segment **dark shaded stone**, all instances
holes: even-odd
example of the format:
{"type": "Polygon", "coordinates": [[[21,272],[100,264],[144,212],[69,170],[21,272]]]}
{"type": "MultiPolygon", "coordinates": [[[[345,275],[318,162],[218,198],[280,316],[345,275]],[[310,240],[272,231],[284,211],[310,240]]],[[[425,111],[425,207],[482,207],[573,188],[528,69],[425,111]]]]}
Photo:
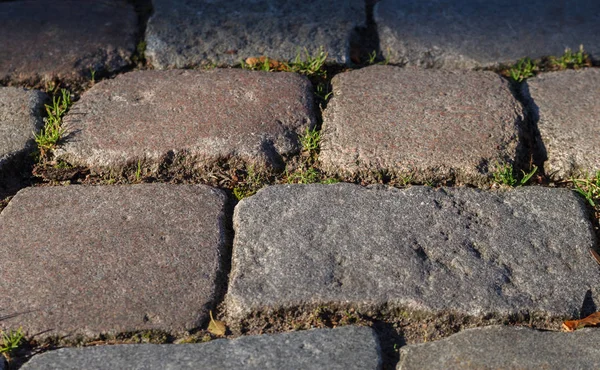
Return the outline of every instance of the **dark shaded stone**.
{"type": "Polygon", "coordinates": [[[538,313],[549,316],[577,316],[588,293],[597,301],[600,271],[596,262],[589,254],[589,248],[595,247],[595,236],[584,204],[574,192],[564,189],[526,187],[504,192],[482,191],[470,188],[443,188],[438,190],[416,186],[401,190],[384,187],[365,188],[349,184],[330,185],[284,185],[267,187],[236,205],[234,216],[235,237],[229,286],[225,300],[228,316],[234,320],[242,319],[256,312],[266,313],[274,310],[327,305],[344,309],[350,307],[365,313],[384,307],[429,312],[454,312],[465,315],[538,313]]]}
{"type": "Polygon", "coordinates": [[[136,47],[137,17],[132,6],[125,1],[111,0],[96,1],[92,0],[27,0],[0,3],[0,66],[0,79],[14,83],[31,83],[36,84],[40,81],[50,81],[56,78],[67,80],[91,79],[91,70],[112,72],[127,66],[136,47]]]}
{"type": "Polygon", "coordinates": [[[360,0],[300,1],[290,0],[228,1],[224,2],[177,0],[153,0],[154,12],[149,21],[146,35],[147,47],[145,55],[154,67],[161,69],[210,64],[223,65],[235,65],[249,57],[265,56],[281,61],[292,61],[299,53],[303,58],[305,49],[314,56],[321,48],[328,53],[328,62],[349,63],[350,36],[355,27],[363,25],[365,18],[364,2],[360,0]]]}

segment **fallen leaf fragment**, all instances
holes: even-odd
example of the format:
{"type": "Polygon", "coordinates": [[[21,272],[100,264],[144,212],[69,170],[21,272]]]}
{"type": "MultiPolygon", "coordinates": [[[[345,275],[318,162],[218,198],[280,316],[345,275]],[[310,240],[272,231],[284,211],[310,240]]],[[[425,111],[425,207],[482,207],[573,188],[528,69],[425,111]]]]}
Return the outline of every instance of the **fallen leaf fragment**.
{"type": "Polygon", "coordinates": [[[225,323],[221,321],[215,320],[214,319],[212,315],[212,311],[209,311],[210,319],[210,321],[208,327],[208,331],[212,334],[218,336],[225,336],[226,331],[226,327],[225,323]]]}
{"type": "Polygon", "coordinates": [[[600,312],[596,312],[583,319],[579,320],[575,320],[565,321],[562,326],[563,330],[570,332],[584,327],[591,326],[600,326],[600,312]]]}
{"type": "Polygon", "coordinates": [[[589,249],[590,253],[594,259],[595,259],[598,264],[600,264],[600,255],[593,249],[589,249]]]}

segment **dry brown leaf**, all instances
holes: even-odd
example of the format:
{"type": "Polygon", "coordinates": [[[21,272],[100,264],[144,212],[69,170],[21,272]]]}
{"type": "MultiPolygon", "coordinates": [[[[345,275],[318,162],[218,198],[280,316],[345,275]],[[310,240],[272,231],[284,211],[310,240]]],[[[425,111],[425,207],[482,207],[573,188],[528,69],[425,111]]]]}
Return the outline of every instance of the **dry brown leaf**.
{"type": "Polygon", "coordinates": [[[246,59],[245,62],[247,64],[250,66],[254,66],[255,65],[259,62],[258,58],[252,57],[250,57],[246,59]]]}
{"type": "Polygon", "coordinates": [[[570,332],[584,327],[591,326],[600,326],[600,312],[596,312],[583,319],[579,320],[575,320],[565,321],[562,326],[563,330],[570,332]]]}
{"type": "Polygon", "coordinates": [[[594,259],[595,259],[598,264],[600,264],[600,256],[595,250],[591,249],[590,248],[590,253],[594,259]]]}
{"type": "Polygon", "coordinates": [[[209,311],[210,319],[210,321],[208,327],[208,331],[212,334],[218,336],[225,336],[226,331],[226,327],[225,323],[221,321],[215,320],[214,319],[212,315],[212,311],[209,311]]]}

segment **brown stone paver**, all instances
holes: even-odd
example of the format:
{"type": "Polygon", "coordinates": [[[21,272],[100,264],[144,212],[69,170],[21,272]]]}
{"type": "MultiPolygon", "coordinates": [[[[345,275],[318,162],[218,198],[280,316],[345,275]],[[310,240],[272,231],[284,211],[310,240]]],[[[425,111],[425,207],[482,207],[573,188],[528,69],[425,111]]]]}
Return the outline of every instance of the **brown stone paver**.
{"type": "Polygon", "coordinates": [[[600,70],[595,68],[580,70],[571,70],[541,74],[528,80],[523,86],[525,95],[528,99],[530,107],[536,120],[540,136],[538,140],[538,148],[541,157],[546,159],[544,171],[554,179],[559,180],[594,172],[600,170],[600,70]]]}
{"type": "Polygon", "coordinates": [[[0,291],[2,314],[12,316],[0,321],[0,331],[21,328],[29,336],[96,335],[150,329],[177,332],[194,328],[202,324],[208,316],[208,309],[215,304],[220,257],[225,247],[224,214],[224,194],[218,190],[199,185],[144,184],[125,186],[79,186],[26,188],[17,194],[0,215],[0,272],[0,291]]]}
{"type": "Polygon", "coordinates": [[[42,115],[44,111],[44,104],[47,99],[47,95],[39,91],[33,90],[28,91],[22,88],[8,87],[0,87],[0,169],[9,161],[13,158],[33,148],[35,145],[33,141],[34,135],[43,125],[42,115]]]}
{"type": "Polygon", "coordinates": [[[171,153],[184,153],[198,163],[206,164],[233,157],[261,166],[282,166],[282,157],[299,152],[298,136],[315,123],[311,84],[305,77],[289,73],[274,73],[228,69],[219,69],[209,71],[183,70],[157,71],[152,70],[127,73],[99,83],[82,95],[81,100],[74,105],[64,120],[67,130],[67,139],[62,149],[56,155],[74,164],[92,167],[119,167],[142,160],[147,164],[158,164],[162,157],[171,153]]]}
{"type": "Polygon", "coordinates": [[[498,163],[518,163],[524,160],[520,139],[524,130],[522,105],[512,96],[508,82],[493,72],[427,70],[386,66],[373,66],[337,75],[332,80],[334,94],[324,113],[321,159],[324,168],[327,172],[358,174],[371,171],[385,171],[420,182],[453,178],[461,182],[475,184],[485,183],[498,163]]]}
{"type": "Polygon", "coordinates": [[[227,65],[237,65],[249,57],[265,56],[282,61],[293,61],[297,55],[304,57],[305,50],[313,56],[321,49],[328,53],[328,62],[343,64],[350,61],[350,37],[355,28],[364,24],[365,18],[365,6],[363,0],[307,0],[303,1],[287,0],[231,0],[223,2],[175,0],[153,0],[154,12],[149,20],[146,35],[147,48],[146,57],[153,66],[160,69],[179,68],[206,64],[227,65]]]}
{"type": "Polygon", "coordinates": [[[91,75],[90,70],[113,72],[128,65],[131,57],[136,48],[137,16],[132,5],[125,1],[113,0],[26,0],[26,1],[0,2],[0,80],[16,83],[34,83],[50,81],[56,78],[70,80],[90,79],[91,75]]]}
{"type": "Polygon", "coordinates": [[[597,57],[600,50],[600,41],[597,36],[600,32],[600,3],[595,0],[569,0],[550,2],[543,0],[522,1],[518,0],[492,1],[471,0],[439,1],[404,0],[380,0],[375,7],[374,18],[377,25],[381,50],[392,63],[449,69],[497,66],[503,63],[513,63],[523,57],[538,58],[551,55],[561,56],[566,48],[577,50],[581,44],[593,55],[597,57]]]}

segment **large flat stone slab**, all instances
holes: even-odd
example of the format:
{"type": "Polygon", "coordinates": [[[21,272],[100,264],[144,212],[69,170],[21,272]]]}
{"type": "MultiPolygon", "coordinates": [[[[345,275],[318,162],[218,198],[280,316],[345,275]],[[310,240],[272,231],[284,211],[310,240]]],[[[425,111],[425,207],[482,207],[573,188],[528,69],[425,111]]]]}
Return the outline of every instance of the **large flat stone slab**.
{"type": "Polygon", "coordinates": [[[0,87],[0,169],[11,159],[35,147],[34,135],[43,125],[42,115],[44,111],[44,104],[47,98],[46,94],[35,90],[26,90],[21,88],[5,87],[0,87]]]}
{"type": "Polygon", "coordinates": [[[588,290],[597,301],[597,288],[600,281],[600,270],[588,250],[596,243],[585,205],[571,190],[529,187],[503,192],[486,192],[470,188],[449,188],[437,190],[416,186],[401,190],[390,188],[365,188],[349,184],[332,185],[286,185],[268,187],[237,204],[234,214],[235,236],[229,287],[226,299],[227,313],[233,320],[242,319],[255,312],[327,304],[345,308],[349,306],[362,310],[376,309],[387,303],[388,307],[431,312],[451,311],[468,315],[500,314],[505,315],[526,311],[552,315],[578,315],[588,290]]]}
{"type": "Polygon", "coordinates": [[[365,6],[362,0],[339,0],[323,1],[313,0],[300,2],[290,0],[276,1],[272,0],[215,2],[211,1],[195,2],[183,0],[153,0],[154,12],[148,23],[146,34],[147,49],[145,55],[156,69],[177,68],[206,64],[235,65],[249,57],[265,56],[282,61],[292,61],[300,51],[303,57],[305,48],[313,55],[322,48],[328,53],[328,62],[349,63],[349,42],[351,33],[355,27],[363,25],[365,18],[365,6]]]}
{"type": "Polygon", "coordinates": [[[241,337],[232,340],[222,339],[200,344],[160,345],[123,345],[80,348],[64,348],[37,356],[24,365],[22,369],[152,369],[284,369],[381,369],[381,356],[379,352],[379,343],[372,328],[347,326],[334,329],[320,329],[271,335],[241,337]]]}
{"type": "Polygon", "coordinates": [[[91,78],[90,69],[98,71],[115,71],[128,65],[136,46],[137,16],[132,6],[126,2],[117,0],[26,0],[0,3],[0,59],[0,79],[17,83],[36,83],[40,81],[49,81],[56,78],[69,80],[91,78]]]}
{"type": "Polygon", "coordinates": [[[594,0],[572,0],[549,3],[543,0],[523,2],[519,0],[501,1],[462,0],[456,1],[382,0],[375,5],[374,15],[377,25],[381,49],[392,63],[439,68],[469,68],[497,65],[501,63],[511,63],[525,56],[536,58],[552,55],[559,56],[568,47],[576,51],[581,43],[590,54],[596,55],[600,54],[600,42],[595,35],[600,34],[600,3],[594,0]]]}
{"type": "Polygon", "coordinates": [[[425,70],[387,66],[374,66],[337,75],[332,80],[334,94],[325,111],[322,138],[321,161],[325,170],[334,173],[357,173],[384,170],[417,181],[426,181],[452,178],[462,182],[476,184],[485,183],[498,163],[522,161],[523,149],[519,146],[523,125],[523,109],[511,93],[508,82],[491,72],[425,70]]]}
{"type": "Polygon", "coordinates": [[[262,166],[282,166],[281,156],[299,152],[298,136],[316,122],[310,81],[293,73],[273,73],[230,69],[206,71],[181,70],[163,71],[148,70],[119,75],[115,79],[102,81],[83,94],[64,119],[68,138],[62,150],[56,151],[57,155],[72,163],[92,167],[120,167],[143,159],[147,163],[157,163],[167,154],[184,152],[199,163],[204,164],[234,157],[262,166]]]}
{"type": "Polygon", "coordinates": [[[422,369],[425,363],[428,369],[579,369],[595,369],[600,367],[600,350],[597,345],[600,338],[600,331],[587,329],[571,333],[566,333],[546,331],[538,331],[523,327],[510,327],[492,326],[466,330],[442,340],[426,343],[405,346],[400,349],[400,361],[397,366],[397,370],[422,369]]]}
{"type": "Polygon", "coordinates": [[[152,329],[174,332],[191,329],[203,324],[215,299],[221,253],[225,247],[224,222],[224,193],[205,186],[151,184],[126,186],[79,186],[26,188],[18,193],[0,215],[0,269],[2,276],[0,287],[3,313],[16,315],[0,322],[0,330],[22,327],[28,335],[81,335],[94,336],[105,333],[152,329]]]}
{"type": "Polygon", "coordinates": [[[538,142],[542,157],[546,157],[545,168],[545,173],[557,180],[578,176],[587,172],[592,173],[600,170],[600,107],[598,103],[600,99],[600,69],[586,69],[584,70],[571,70],[541,74],[534,78],[528,79],[524,86],[524,95],[528,98],[530,107],[536,120],[540,135],[538,142]]]}

